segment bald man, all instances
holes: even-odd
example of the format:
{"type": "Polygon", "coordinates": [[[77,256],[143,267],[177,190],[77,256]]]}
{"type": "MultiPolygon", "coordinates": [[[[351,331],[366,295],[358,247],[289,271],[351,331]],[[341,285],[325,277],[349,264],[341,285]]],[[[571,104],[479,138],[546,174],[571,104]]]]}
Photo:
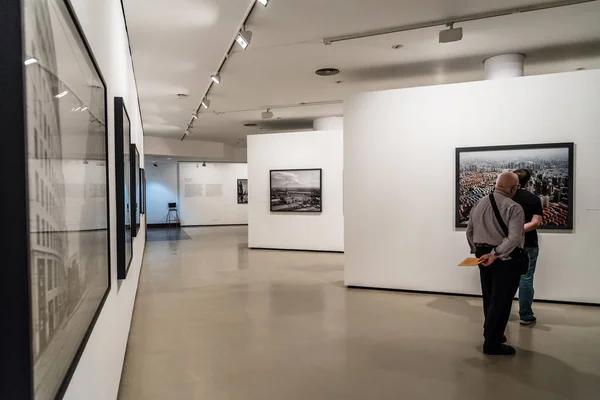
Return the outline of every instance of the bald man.
{"type": "Polygon", "coordinates": [[[504,344],[506,340],[504,333],[509,318],[514,297],[519,285],[522,269],[514,254],[523,247],[525,215],[521,206],[512,200],[519,187],[519,177],[514,173],[507,172],[500,175],[497,180],[495,191],[489,196],[482,198],[471,210],[467,231],[467,239],[473,254],[480,258],[480,272],[485,320],[483,353],[490,355],[514,355],[516,350],[512,347],[504,344]],[[494,202],[499,215],[494,212],[494,202]]]}

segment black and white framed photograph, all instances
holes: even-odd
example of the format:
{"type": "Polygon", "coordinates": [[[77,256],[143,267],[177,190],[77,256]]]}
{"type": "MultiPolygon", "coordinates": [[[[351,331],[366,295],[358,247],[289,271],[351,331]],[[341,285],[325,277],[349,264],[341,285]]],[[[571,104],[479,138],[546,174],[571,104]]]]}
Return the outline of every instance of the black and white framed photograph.
{"type": "Polygon", "coordinates": [[[140,213],[142,214],[146,214],[146,185],[145,170],[144,168],[140,168],[140,180],[141,184],[140,189],[140,196],[141,200],[140,205],[141,208],[140,213]]]}
{"type": "Polygon", "coordinates": [[[133,257],[133,247],[132,202],[131,204],[133,186],[131,180],[132,169],[131,171],[132,158],[130,153],[131,147],[131,125],[128,113],[122,97],[115,97],[114,101],[115,113],[115,158],[116,162],[115,167],[116,179],[117,207],[117,269],[118,279],[125,279],[133,257]]]}
{"type": "Polygon", "coordinates": [[[312,212],[317,213],[322,212],[322,169],[291,169],[287,170],[270,170],[270,212],[312,212]]]}
{"type": "Polygon", "coordinates": [[[237,203],[240,204],[247,204],[248,202],[248,179],[238,179],[237,182],[237,203]]]}
{"type": "Polygon", "coordinates": [[[543,208],[543,222],[542,229],[557,229],[569,230],[573,229],[574,195],[574,143],[558,143],[554,144],[541,144],[460,148],[456,148],[456,227],[466,227],[471,209],[481,198],[489,194],[494,190],[496,179],[500,173],[520,169],[528,169],[531,173],[531,179],[526,189],[539,197],[543,208]]]}
{"type": "Polygon", "coordinates": [[[141,183],[139,178],[140,162],[140,155],[136,145],[131,143],[130,147],[131,161],[130,167],[131,175],[131,209],[132,231],[132,236],[136,237],[140,228],[140,221],[141,183]]]}
{"type": "Polygon", "coordinates": [[[3,126],[0,164],[3,168],[2,187],[11,188],[1,203],[7,217],[2,220],[11,229],[2,242],[11,248],[1,248],[4,257],[0,281],[0,292],[9,300],[0,302],[0,320],[9,323],[2,326],[0,343],[1,397],[8,399],[55,400],[63,396],[110,290],[109,185],[107,137],[107,94],[105,82],[69,2],[61,0],[3,2],[0,23],[3,28],[0,80],[2,91],[0,110],[3,126]]]}

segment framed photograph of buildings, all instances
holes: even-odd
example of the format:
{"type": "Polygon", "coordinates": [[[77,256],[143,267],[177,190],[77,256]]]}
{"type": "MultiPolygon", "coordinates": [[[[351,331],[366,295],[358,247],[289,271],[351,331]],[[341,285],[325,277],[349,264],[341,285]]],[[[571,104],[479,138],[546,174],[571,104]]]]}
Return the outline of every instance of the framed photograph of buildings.
{"type": "Polygon", "coordinates": [[[543,222],[542,229],[555,229],[569,230],[573,229],[574,187],[574,143],[545,144],[460,148],[456,148],[456,227],[463,227],[467,225],[471,209],[480,199],[493,191],[497,177],[502,172],[524,168],[531,172],[531,179],[527,189],[540,198],[543,208],[543,222]]]}
{"type": "Polygon", "coordinates": [[[136,237],[140,227],[140,211],[141,189],[141,183],[139,178],[140,164],[140,155],[136,145],[131,143],[130,147],[131,161],[130,167],[131,175],[131,204],[132,236],[136,237]]]}
{"type": "Polygon", "coordinates": [[[312,212],[317,213],[322,212],[322,169],[291,169],[287,170],[270,170],[270,212],[312,212]]]}
{"type": "Polygon", "coordinates": [[[237,182],[237,203],[240,204],[247,204],[248,202],[248,180],[246,179],[238,179],[237,182]]]}
{"type": "Polygon", "coordinates": [[[0,116],[3,126],[0,162],[3,172],[0,182],[8,191],[0,202],[3,212],[3,222],[10,229],[0,245],[4,267],[0,273],[0,320],[2,324],[0,331],[0,397],[8,399],[53,400],[63,396],[110,290],[110,262],[107,127],[107,99],[106,84],[68,0],[22,0],[3,2],[0,23],[2,27],[0,70],[0,116]]]}

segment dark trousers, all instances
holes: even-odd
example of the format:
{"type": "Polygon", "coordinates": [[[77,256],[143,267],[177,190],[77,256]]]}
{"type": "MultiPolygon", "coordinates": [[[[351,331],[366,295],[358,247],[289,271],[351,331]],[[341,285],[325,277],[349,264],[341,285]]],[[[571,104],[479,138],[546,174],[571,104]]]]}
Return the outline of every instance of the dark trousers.
{"type": "MultiPolygon", "coordinates": [[[[494,348],[500,345],[509,319],[512,305],[520,280],[520,271],[513,261],[507,261],[497,260],[491,265],[486,267],[480,266],[480,272],[485,320],[484,327],[484,347],[494,348]]],[[[477,248],[476,256],[479,257],[490,252],[492,249],[481,248],[477,248]]]]}

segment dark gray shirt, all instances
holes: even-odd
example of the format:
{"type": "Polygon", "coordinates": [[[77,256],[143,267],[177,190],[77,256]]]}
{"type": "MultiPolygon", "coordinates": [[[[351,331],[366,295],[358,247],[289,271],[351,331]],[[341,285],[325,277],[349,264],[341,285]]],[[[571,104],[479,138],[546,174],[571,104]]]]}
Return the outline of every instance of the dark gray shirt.
{"type": "Polygon", "coordinates": [[[501,227],[496,218],[489,197],[487,196],[481,199],[471,210],[467,229],[467,237],[472,253],[475,253],[476,244],[487,244],[496,247],[495,254],[502,260],[510,259],[509,254],[517,247],[523,247],[524,237],[524,233],[525,215],[522,207],[511,199],[504,192],[498,191],[494,191],[494,197],[503,220],[509,231],[508,237],[505,237],[501,227]]]}

